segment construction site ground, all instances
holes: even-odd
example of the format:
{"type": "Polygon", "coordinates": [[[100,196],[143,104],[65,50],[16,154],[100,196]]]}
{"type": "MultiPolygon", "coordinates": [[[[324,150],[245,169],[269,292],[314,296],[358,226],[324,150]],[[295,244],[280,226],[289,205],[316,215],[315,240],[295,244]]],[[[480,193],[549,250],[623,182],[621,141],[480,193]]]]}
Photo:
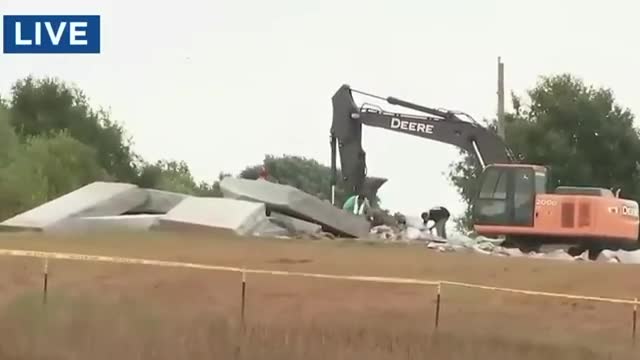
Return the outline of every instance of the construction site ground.
{"type": "MultiPolygon", "coordinates": [[[[270,359],[319,358],[399,358],[419,358],[436,354],[441,358],[464,359],[474,356],[500,358],[594,359],[611,351],[628,351],[632,340],[632,306],[445,287],[442,293],[438,332],[434,332],[437,288],[430,286],[365,283],[351,281],[248,274],[246,286],[246,336],[238,335],[241,313],[241,274],[235,273],[61,260],[50,260],[47,305],[42,305],[43,259],[0,257],[0,356],[10,359],[12,354],[31,354],[32,358],[69,358],[74,354],[82,358],[210,358],[215,355],[270,359]]],[[[486,256],[462,253],[441,253],[416,245],[360,243],[352,240],[320,240],[314,241],[175,234],[141,233],[92,236],[47,236],[20,234],[1,234],[0,248],[63,252],[191,262],[216,265],[333,274],[387,276],[456,281],[511,288],[630,299],[640,295],[637,265],[486,256]]]]}

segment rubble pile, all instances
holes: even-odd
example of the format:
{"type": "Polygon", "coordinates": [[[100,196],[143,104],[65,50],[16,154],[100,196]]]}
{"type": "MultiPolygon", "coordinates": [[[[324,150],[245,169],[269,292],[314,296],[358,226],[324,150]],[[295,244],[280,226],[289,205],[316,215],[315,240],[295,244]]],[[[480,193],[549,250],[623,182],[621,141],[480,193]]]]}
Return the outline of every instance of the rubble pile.
{"type": "MultiPolygon", "coordinates": [[[[503,240],[479,236],[472,238],[456,232],[447,239],[440,238],[418,225],[409,225],[405,227],[395,227],[387,225],[381,225],[372,228],[368,238],[383,242],[408,243],[425,245],[429,249],[441,252],[471,252],[486,255],[516,257],[540,258],[570,261],[590,261],[586,251],[577,256],[573,256],[563,249],[556,249],[548,251],[523,253],[520,249],[502,247],[503,240]]],[[[603,250],[595,261],[631,264],[640,264],[640,250],[633,251],[617,250],[619,251],[603,250]]]]}
{"type": "Polygon", "coordinates": [[[328,202],[289,186],[258,180],[248,180],[228,177],[222,180],[220,184],[224,197],[200,197],[151,189],[141,188],[133,184],[112,182],[95,182],[6,220],[0,223],[0,231],[30,231],[50,233],[83,233],[113,231],[156,231],[205,232],[226,233],[247,236],[290,237],[316,239],[337,237],[366,237],[370,226],[365,218],[348,213],[328,202]]]}
{"type": "MultiPolygon", "coordinates": [[[[138,187],[132,184],[105,182],[95,182],[0,223],[0,231],[77,232],[100,232],[117,230],[136,231],[211,231],[247,236],[279,237],[314,240],[321,239],[346,238],[387,243],[423,244],[429,249],[442,252],[473,252],[481,254],[499,256],[545,258],[573,261],[588,260],[586,253],[574,257],[563,250],[559,250],[537,253],[523,253],[517,249],[501,247],[502,240],[479,236],[472,238],[455,232],[445,240],[425,229],[421,218],[405,216],[399,213],[391,215],[386,211],[377,208],[368,214],[370,222],[364,217],[352,214],[334,206],[330,203],[292,187],[261,180],[250,180],[227,177],[220,184],[224,197],[220,198],[194,196],[138,187]]],[[[640,251],[616,251],[604,250],[595,261],[640,264],[640,251]]]]}

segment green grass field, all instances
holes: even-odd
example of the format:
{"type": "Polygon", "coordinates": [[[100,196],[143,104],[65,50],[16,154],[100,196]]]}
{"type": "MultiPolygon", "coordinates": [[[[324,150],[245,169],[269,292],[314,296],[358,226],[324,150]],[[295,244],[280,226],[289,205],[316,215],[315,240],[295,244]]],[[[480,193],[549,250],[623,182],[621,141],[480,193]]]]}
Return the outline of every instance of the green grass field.
{"type": "MultiPolygon", "coordinates": [[[[50,261],[48,304],[42,305],[42,259],[0,257],[0,358],[17,359],[125,358],[130,359],[301,359],[423,359],[431,355],[443,359],[491,358],[496,359],[627,359],[640,350],[631,348],[632,310],[630,306],[528,296],[458,288],[443,288],[439,329],[434,332],[435,288],[426,286],[364,283],[337,280],[251,275],[247,279],[245,331],[240,325],[241,274],[199,270],[57,260],[50,261]]],[[[468,282],[496,286],[596,296],[635,298],[640,292],[637,266],[629,265],[495,257],[472,254],[438,253],[419,246],[369,245],[348,241],[310,241],[232,238],[169,234],[118,234],[78,237],[57,237],[20,234],[0,235],[0,248],[40,250],[195,262],[208,264],[337,274],[392,276],[468,282]]]]}

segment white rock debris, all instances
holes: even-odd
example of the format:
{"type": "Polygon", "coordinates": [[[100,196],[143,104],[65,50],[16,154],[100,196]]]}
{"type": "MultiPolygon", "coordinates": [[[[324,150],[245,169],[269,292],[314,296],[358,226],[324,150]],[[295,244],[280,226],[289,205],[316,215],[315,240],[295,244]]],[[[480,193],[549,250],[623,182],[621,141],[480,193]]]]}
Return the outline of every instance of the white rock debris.
{"type": "MultiPolygon", "coordinates": [[[[485,255],[550,259],[568,261],[589,261],[588,255],[586,251],[578,256],[573,256],[563,249],[557,249],[549,251],[524,253],[518,249],[501,247],[503,240],[479,236],[472,238],[459,233],[455,233],[444,239],[437,236],[422,228],[420,224],[411,223],[407,220],[407,228],[399,229],[384,225],[377,226],[371,229],[369,238],[386,242],[399,242],[425,244],[427,248],[441,252],[471,252],[485,255]]],[[[632,251],[617,250],[619,251],[603,250],[595,261],[630,264],[640,264],[640,250],[632,251]]]]}

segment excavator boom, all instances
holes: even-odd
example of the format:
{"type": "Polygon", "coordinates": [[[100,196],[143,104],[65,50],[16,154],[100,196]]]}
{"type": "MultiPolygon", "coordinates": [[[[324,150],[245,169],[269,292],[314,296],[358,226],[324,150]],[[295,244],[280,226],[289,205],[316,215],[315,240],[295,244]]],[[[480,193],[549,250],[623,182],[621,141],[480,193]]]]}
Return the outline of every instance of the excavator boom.
{"type": "MultiPolygon", "coordinates": [[[[332,165],[334,177],[336,176],[336,145],[339,149],[340,163],[342,171],[343,179],[351,190],[355,193],[360,192],[366,175],[366,154],[362,147],[362,125],[382,128],[441,142],[456,146],[470,152],[476,159],[482,168],[490,164],[499,163],[515,163],[515,158],[511,151],[497,134],[493,133],[475,122],[462,120],[454,112],[438,110],[412,103],[392,97],[383,98],[352,89],[347,85],[342,85],[333,96],[333,120],[331,129],[332,159],[332,165]],[[400,106],[427,114],[425,115],[415,115],[391,112],[371,107],[358,107],[353,99],[352,91],[387,101],[390,104],[400,106]]],[[[335,185],[337,179],[333,178],[331,185],[335,185]]]]}

